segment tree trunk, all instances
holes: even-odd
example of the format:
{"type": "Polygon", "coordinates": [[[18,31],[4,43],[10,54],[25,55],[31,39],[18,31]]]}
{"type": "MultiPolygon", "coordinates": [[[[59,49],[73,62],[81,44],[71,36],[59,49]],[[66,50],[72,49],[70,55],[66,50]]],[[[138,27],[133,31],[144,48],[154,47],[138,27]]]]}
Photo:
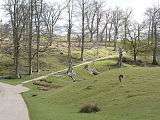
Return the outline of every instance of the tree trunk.
{"type": "Polygon", "coordinates": [[[40,41],[40,26],[39,28],[40,25],[38,23],[37,34],[37,54],[36,59],[37,57],[36,62],[37,60],[36,67],[37,65],[36,69],[37,67],[36,72],[39,72],[39,55],[40,41]]]}
{"type": "Polygon", "coordinates": [[[18,5],[18,1],[17,0],[13,1],[15,2],[14,7],[13,19],[14,19],[12,23],[13,31],[13,35],[14,49],[14,60],[15,72],[15,76],[17,76],[18,78],[19,74],[19,70],[18,72],[19,64],[19,41],[18,26],[18,11],[17,13],[18,5]]]}
{"type": "Polygon", "coordinates": [[[68,15],[69,19],[68,24],[68,32],[67,36],[68,46],[68,63],[69,67],[68,65],[68,69],[67,73],[72,73],[73,68],[72,67],[72,62],[71,49],[71,39],[72,25],[72,10],[71,5],[73,1],[70,1],[69,5],[68,6],[68,15]]]}
{"type": "Polygon", "coordinates": [[[109,44],[111,41],[111,32],[113,24],[112,22],[111,25],[109,29],[109,44]]]}
{"type": "Polygon", "coordinates": [[[85,28],[84,24],[85,18],[85,13],[84,8],[85,10],[84,6],[85,8],[84,4],[85,6],[84,0],[82,0],[82,38],[81,51],[81,61],[83,61],[84,57],[83,59],[84,47],[84,43],[85,36],[84,33],[85,35],[84,31],[85,33],[84,29],[85,30],[84,26],[85,28]]]}
{"type": "Polygon", "coordinates": [[[134,47],[134,61],[136,64],[137,60],[137,54],[136,47],[134,47]]]}
{"type": "Polygon", "coordinates": [[[96,30],[97,28],[96,33],[96,43],[97,53],[97,57],[99,54],[99,43],[98,45],[99,41],[99,24],[100,20],[99,15],[99,9],[97,5],[97,26],[96,30]]]}
{"type": "Polygon", "coordinates": [[[119,28],[115,27],[115,31],[114,42],[114,50],[115,52],[117,48],[117,44],[118,34],[118,29],[119,28]]]}
{"type": "Polygon", "coordinates": [[[148,47],[150,43],[150,39],[151,37],[150,38],[151,28],[151,23],[149,23],[148,34],[148,47]]]}
{"type": "Polygon", "coordinates": [[[125,36],[123,40],[123,45],[124,49],[126,49],[126,45],[127,33],[127,20],[125,18],[125,22],[124,29],[125,29],[124,36],[125,36]]]}
{"type": "Polygon", "coordinates": [[[40,42],[40,36],[41,38],[40,31],[40,25],[41,21],[40,20],[42,12],[42,4],[43,0],[40,1],[40,11],[38,11],[39,9],[38,10],[39,4],[38,6],[38,1],[35,0],[35,4],[36,14],[35,18],[36,17],[35,19],[36,25],[37,41],[36,39],[37,43],[37,48],[36,52],[37,50],[36,61],[36,72],[39,72],[39,56],[40,42]]]}
{"type": "Polygon", "coordinates": [[[106,30],[105,43],[105,48],[107,48],[107,44],[108,36],[108,23],[106,26],[106,30]]]}
{"type": "Polygon", "coordinates": [[[94,41],[93,40],[93,33],[91,31],[90,36],[90,42],[94,41]]]}
{"type": "Polygon", "coordinates": [[[118,62],[118,66],[121,67],[122,65],[122,61],[123,53],[122,48],[119,48],[119,55],[118,62]]]}
{"type": "Polygon", "coordinates": [[[153,59],[152,64],[154,65],[158,65],[157,58],[157,41],[158,43],[157,38],[157,24],[155,24],[154,27],[154,42],[153,55],[153,59]]]}
{"type": "Polygon", "coordinates": [[[29,69],[29,73],[27,74],[31,75],[32,73],[32,27],[33,13],[33,0],[31,0],[30,3],[30,17],[29,30],[29,40],[28,47],[29,45],[28,55],[28,59],[29,69]]]}
{"type": "MultiPolygon", "coordinates": [[[[15,72],[15,76],[17,76],[18,78],[19,74],[19,70],[18,72],[19,64],[19,42],[17,34],[19,33],[15,32],[14,31],[15,36],[14,34],[14,58],[15,72]]],[[[16,29],[16,31],[17,31],[17,30],[16,29]]]]}

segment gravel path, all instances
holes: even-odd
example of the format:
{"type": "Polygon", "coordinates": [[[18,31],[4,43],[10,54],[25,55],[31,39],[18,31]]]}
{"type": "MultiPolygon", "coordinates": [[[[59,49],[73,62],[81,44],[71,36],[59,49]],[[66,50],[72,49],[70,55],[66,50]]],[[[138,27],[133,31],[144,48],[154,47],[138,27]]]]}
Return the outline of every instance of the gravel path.
{"type": "Polygon", "coordinates": [[[29,89],[24,87],[21,85],[19,85],[15,86],[3,83],[0,83],[0,120],[29,120],[29,117],[27,107],[20,93],[24,92],[29,90],[29,89]]]}

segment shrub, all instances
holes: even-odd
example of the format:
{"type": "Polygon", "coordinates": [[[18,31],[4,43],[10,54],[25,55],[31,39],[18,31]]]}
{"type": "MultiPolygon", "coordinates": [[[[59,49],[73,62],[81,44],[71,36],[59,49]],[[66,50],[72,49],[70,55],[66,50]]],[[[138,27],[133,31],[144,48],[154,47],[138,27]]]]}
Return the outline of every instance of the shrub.
{"type": "Polygon", "coordinates": [[[81,108],[80,113],[93,113],[101,111],[100,110],[100,108],[96,105],[98,104],[92,103],[88,103],[90,104],[83,105],[81,108]]]}

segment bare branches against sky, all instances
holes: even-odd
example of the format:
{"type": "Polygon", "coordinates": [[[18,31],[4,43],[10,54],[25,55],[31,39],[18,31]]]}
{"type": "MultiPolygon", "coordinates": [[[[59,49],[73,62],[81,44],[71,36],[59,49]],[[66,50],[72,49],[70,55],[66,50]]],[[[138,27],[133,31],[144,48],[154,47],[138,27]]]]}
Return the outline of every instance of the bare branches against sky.
{"type": "MultiPolygon", "coordinates": [[[[127,8],[132,8],[134,13],[134,18],[140,22],[142,21],[144,13],[146,8],[153,6],[153,5],[158,6],[159,0],[104,0],[106,3],[106,7],[108,7],[112,8],[117,6],[124,9],[127,8]]],[[[44,0],[51,3],[52,4],[54,2],[62,3],[66,0],[44,0]]],[[[0,19],[5,20],[6,20],[5,18],[6,16],[4,12],[2,11],[4,10],[0,10],[0,19]]],[[[3,4],[5,0],[0,0],[0,6],[2,7],[3,4]]]]}

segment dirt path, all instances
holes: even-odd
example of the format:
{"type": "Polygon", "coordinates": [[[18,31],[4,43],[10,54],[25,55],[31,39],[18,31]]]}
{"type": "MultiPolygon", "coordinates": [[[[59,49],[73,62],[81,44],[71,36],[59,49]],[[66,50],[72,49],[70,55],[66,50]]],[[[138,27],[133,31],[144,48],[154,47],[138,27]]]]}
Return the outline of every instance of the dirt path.
{"type": "MultiPolygon", "coordinates": [[[[44,79],[48,77],[56,74],[62,72],[66,71],[68,69],[64,69],[56,72],[53,72],[44,76],[43,76],[33,79],[26,81],[22,82],[22,84],[29,83],[30,82],[39,80],[44,79]]],[[[100,58],[93,60],[82,63],[74,66],[74,68],[84,65],[91,63],[95,61],[97,61],[111,58],[115,57],[117,56],[115,56],[111,55],[113,56],[103,57],[105,58],[100,58]]]]}
{"type": "Polygon", "coordinates": [[[15,86],[7,84],[1,83],[0,84],[0,120],[29,120],[29,117],[27,107],[20,93],[24,92],[29,90],[29,89],[24,87],[20,85],[15,86]]]}

